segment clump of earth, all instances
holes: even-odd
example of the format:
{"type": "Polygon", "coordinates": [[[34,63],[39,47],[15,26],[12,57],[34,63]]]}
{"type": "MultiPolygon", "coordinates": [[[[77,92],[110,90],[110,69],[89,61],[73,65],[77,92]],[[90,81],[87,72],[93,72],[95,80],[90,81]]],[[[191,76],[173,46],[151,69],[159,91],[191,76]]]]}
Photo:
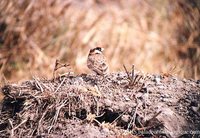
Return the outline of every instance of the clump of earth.
{"type": "Polygon", "coordinates": [[[169,75],[170,76],[155,75],[149,74],[143,75],[138,72],[134,74],[126,72],[116,72],[104,77],[96,75],[92,75],[84,74],[76,76],[70,75],[59,77],[51,80],[36,78],[17,84],[9,84],[1,87],[1,99],[0,136],[3,137],[84,137],[88,138],[97,137],[156,137],[200,137],[200,81],[183,79],[169,75]]]}

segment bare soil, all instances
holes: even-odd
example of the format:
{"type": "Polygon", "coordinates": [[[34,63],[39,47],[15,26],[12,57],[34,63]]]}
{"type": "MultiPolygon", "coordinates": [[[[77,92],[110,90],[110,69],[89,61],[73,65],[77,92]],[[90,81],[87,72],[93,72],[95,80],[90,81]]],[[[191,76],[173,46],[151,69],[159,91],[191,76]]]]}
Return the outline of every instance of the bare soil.
{"type": "Polygon", "coordinates": [[[71,75],[60,77],[50,80],[35,78],[19,84],[12,84],[6,85],[1,88],[1,97],[4,97],[1,102],[2,110],[0,116],[0,137],[78,137],[91,138],[96,137],[100,138],[109,137],[125,137],[123,138],[135,137],[200,137],[200,81],[182,79],[169,75],[141,75],[138,71],[137,73],[131,72],[128,77],[127,72],[119,72],[117,73],[112,73],[105,77],[93,75],[84,74],[76,76],[71,75]]]}

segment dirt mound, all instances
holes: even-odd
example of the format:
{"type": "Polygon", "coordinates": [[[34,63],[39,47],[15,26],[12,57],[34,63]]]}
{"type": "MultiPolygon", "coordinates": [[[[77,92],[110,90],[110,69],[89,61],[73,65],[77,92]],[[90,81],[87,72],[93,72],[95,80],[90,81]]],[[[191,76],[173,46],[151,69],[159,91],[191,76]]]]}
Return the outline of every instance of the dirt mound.
{"type": "Polygon", "coordinates": [[[154,0],[147,1],[129,0],[125,1],[121,0],[64,0],[52,0],[48,1],[34,0],[0,0],[0,81],[4,81],[5,78],[11,81],[16,81],[30,79],[32,75],[50,77],[54,66],[53,64],[57,58],[65,62],[69,62],[72,66],[74,72],[81,73],[89,73],[86,64],[89,49],[99,46],[105,47],[105,55],[108,59],[109,68],[113,71],[120,71],[122,67],[122,63],[127,65],[134,64],[140,69],[146,72],[153,72],[177,74],[182,77],[198,79],[200,78],[200,20],[200,0],[154,0]]]}
{"type": "Polygon", "coordinates": [[[120,72],[110,74],[105,77],[84,74],[76,76],[65,76],[50,80],[34,78],[33,80],[26,81],[20,84],[12,84],[1,87],[2,109],[0,123],[0,133],[1,137],[7,137],[11,136],[20,137],[30,137],[34,136],[41,137],[108,137],[125,137],[148,136],[165,136],[169,137],[190,136],[200,136],[200,114],[199,110],[200,102],[200,86],[199,81],[180,79],[172,76],[148,75],[142,75],[139,73],[129,73],[120,72]]]}

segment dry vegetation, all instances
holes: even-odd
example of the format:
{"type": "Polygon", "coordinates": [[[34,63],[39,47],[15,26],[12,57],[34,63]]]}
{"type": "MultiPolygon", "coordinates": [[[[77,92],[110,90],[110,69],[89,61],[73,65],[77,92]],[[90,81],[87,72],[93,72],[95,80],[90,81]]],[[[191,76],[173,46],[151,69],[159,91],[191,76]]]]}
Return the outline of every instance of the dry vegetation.
{"type": "Polygon", "coordinates": [[[55,138],[59,137],[76,138],[139,138],[147,137],[160,138],[187,138],[191,137],[195,138],[200,136],[200,87],[200,81],[182,79],[170,76],[169,77],[158,75],[143,74],[133,69],[131,73],[125,72],[112,73],[104,78],[93,75],[86,75],[58,77],[52,80],[48,80],[36,78],[19,84],[10,84],[0,88],[0,96],[4,95],[4,99],[0,101],[1,108],[0,109],[0,137],[42,137],[55,138]]]}
{"type": "Polygon", "coordinates": [[[120,0],[116,1],[94,0],[81,1],[77,0],[28,0],[0,0],[0,67],[1,81],[5,79],[14,80],[27,79],[34,75],[48,77],[52,76],[52,72],[55,60],[60,58],[63,62],[70,63],[73,69],[77,73],[88,72],[86,65],[86,60],[89,49],[97,45],[101,45],[106,48],[105,53],[109,61],[111,71],[123,70],[123,64],[130,65],[134,63],[136,67],[146,72],[177,74],[182,77],[200,79],[200,41],[199,37],[200,33],[200,5],[199,1],[191,0],[155,0],[145,1],[133,0],[120,0]]]}

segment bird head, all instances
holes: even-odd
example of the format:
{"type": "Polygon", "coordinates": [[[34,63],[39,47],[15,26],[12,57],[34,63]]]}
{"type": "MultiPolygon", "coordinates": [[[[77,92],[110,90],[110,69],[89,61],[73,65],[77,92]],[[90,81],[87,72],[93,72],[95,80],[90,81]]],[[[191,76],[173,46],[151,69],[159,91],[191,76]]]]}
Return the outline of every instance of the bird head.
{"type": "Polygon", "coordinates": [[[102,53],[104,50],[104,48],[98,47],[95,48],[90,50],[90,54],[102,54],[102,53]]]}

